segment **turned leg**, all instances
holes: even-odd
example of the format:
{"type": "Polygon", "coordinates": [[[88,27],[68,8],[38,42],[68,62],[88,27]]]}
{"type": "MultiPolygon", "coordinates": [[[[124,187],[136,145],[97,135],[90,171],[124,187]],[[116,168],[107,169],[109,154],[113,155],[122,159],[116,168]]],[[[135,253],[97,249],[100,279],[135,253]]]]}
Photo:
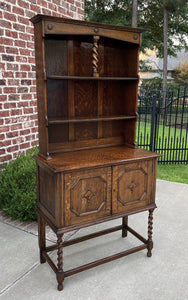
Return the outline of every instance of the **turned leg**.
{"type": "Polygon", "coordinates": [[[58,263],[57,264],[58,270],[56,275],[57,277],[58,285],[58,289],[59,291],[63,290],[63,282],[64,278],[63,265],[63,245],[62,236],[64,235],[60,234],[62,235],[58,235],[57,243],[58,247],[57,255],[58,255],[57,259],[58,263]]]}
{"type": "Polygon", "coordinates": [[[148,248],[147,256],[150,257],[152,256],[151,249],[152,251],[153,245],[152,237],[153,221],[153,213],[154,209],[150,209],[149,211],[148,224],[148,245],[147,250],[148,248]]]}
{"type": "Polygon", "coordinates": [[[43,218],[39,215],[38,216],[38,239],[40,251],[40,262],[41,264],[46,262],[46,260],[43,256],[43,249],[44,251],[46,247],[45,232],[45,222],[43,218]]]}
{"type": "Polygon", "coordinates": [[[128,220],[128,216],[124,216],[123,218],[122,216],[122,237],[126,237],[127,235],[127,230],[128,220]]]}

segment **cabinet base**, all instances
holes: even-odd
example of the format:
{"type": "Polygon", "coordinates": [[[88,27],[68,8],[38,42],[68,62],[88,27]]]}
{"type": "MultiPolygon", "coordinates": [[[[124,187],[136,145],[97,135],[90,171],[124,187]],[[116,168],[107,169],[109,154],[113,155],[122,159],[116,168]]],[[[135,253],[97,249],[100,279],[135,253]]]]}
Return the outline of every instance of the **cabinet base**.
{"type": "Polygon", "coordinates": [[[46,260],[56,274],[57,279],[58,283],[58,289],[59,291],[63,290],[63,284],[64,278],[100,265],[117,259],[128,255],[142,250],[147,249],[147,256],[151,258],[151,251],[153,247],[152,235],[153,213],[154,209],[149,209],[148,228],[148,239],[146,239],[130,227],[128,225],[128,216],[124,216],[122,219],[122,225],[121,225],[104,230],[77,238],[69,241],[63,241],[63,233],[57,235],[57,244],[47,247],[46,248],[45,241],[45,223],[43,217],[39,214],[39,238],[40,256],[40,260],[43,264],[46,260]],[[128,231],[132,234],[137,238],[143,243],[139,246],[132,248],[116,254],[106,257],[72,269],[63,272],[63,248],[77,243],[97,237],[114,232],[122,229],[122,237],[126,237],[128,231]],[[58,262],[57,267],[54,263],[49,256],[47,252],[57,250],[58,262]]]}

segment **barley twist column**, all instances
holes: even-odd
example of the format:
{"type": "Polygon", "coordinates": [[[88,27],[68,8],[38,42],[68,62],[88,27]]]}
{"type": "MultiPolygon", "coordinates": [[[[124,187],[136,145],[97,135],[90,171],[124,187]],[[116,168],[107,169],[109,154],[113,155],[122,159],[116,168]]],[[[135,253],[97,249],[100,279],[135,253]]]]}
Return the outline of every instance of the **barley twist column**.
{"type": "Polygon", "coordinates": [[[63,245],[62,236],[64,235],[60,234],[62,235],[58,235],[57,243],[58,247],[57,254],[58,257],[57,258],[58,263],[57,264],[58,270],[56,276],[57,274],[58,288],[59,291],[63,290],[63,282],[64,278],[63,265],[63,245]]]}
{"type": "Polygon", "coordinates": [[[150,257],[152,256],[151,249],[152,251],[153,245],[152,237],[153,223],[153,213],[154,209],[150,209],[149,211],[148,224],[148,245],[147,250],[148,248],[147,256],[150,257]]]}
{"type": "Polygon", "coordinates": [[[94,41],[92,51],[92,59],[93,57],[92,61],[93,71],[93,76],[95,77],[99,77],[98,66],[98,41],[100,37],[98,36],[94,36],[93,39],[94,37],[94,41]]]}

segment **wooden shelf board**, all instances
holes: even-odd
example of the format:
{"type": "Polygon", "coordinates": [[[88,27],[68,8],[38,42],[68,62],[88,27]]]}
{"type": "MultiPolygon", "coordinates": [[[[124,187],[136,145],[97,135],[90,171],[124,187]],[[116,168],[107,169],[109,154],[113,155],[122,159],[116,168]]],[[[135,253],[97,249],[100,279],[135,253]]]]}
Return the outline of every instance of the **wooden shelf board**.
{"type": "Polygon", "coordinates": [[[121,81],[125,81],[136,80],[134,81],[138,80],[138,77],[99,77],[87,76],[89,77],[83,76],[67,76],[53,75],[49,75],[48,74],[47,79],[66,80],[64,79],[69,80],[108,80],[115,81],[113,80],[121,81]]]}
{"type": "Polygon", "coordinates": [[[55,119],[49,118],[48,120],[48,124],[56,124],[73,123],[88,122],[105,121],[113,121],[124,120],[128,119],[128,120],[132,119],[136,119],[137,118],[136,115],[130,116],[126,116],[120,115],[122,116],[110,116],[86,118],[81,118],[63,119],[55,119]]]}

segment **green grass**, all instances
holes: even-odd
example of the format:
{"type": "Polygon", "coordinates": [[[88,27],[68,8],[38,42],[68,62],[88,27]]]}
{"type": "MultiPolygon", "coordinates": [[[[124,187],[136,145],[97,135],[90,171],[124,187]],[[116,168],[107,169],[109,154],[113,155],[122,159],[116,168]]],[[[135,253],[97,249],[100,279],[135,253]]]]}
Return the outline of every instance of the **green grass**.
{"type": "Polygon", "coordinates": [[[188,165],[168,165],[158,164],[157,171],[157,178],[159,179],[171,181],[183,183],[188,184],[188,165]]]}

